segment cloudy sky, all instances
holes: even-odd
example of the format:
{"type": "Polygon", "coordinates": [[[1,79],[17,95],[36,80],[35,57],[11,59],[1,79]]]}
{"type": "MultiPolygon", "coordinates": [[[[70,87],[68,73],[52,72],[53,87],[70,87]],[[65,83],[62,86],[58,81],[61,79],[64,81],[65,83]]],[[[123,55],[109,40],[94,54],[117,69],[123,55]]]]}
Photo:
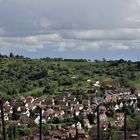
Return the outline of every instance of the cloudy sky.
{"type": "Polygon", "coordinates": [[[76,58],[99,59],[105,58],[108,59],[119,59],[121,58],[126,59],[137,60],[140,55],[140,0],[0,0],[0,53],[5,54],[9,54],[11,51],[16,54],[20,54],[34,58],[44,57],[47,56],[53,57],[76,58]]]}

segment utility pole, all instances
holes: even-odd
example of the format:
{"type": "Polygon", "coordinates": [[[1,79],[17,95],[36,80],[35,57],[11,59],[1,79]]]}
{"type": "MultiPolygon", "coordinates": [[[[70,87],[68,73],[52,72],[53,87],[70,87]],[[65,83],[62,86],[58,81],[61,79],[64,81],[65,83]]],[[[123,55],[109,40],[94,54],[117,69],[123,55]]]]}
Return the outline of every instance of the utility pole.
{"type": "Polygon", "coordinates": [[[14,139],[16,139],[16,127],[14,123],[13,134],[14,139]]]}
{"type": "Polygon", "coordinates": [[[78,140],[78,133],[77,122],[75,123],[76,133],[76,140],[78,140]]]}
{"type": "Polygon", "coordinates": [[[76,131],[75,140],[78,140],[78,130],[77,126],[76,113],[74,109],[74,115],[75,123],[75,127],[76,131]]]}
{"type": "Polygon", "coordinates": [[[124,140],[126,140],[126,135],[127,137],[126,133],[127,129],[126,118],[126,111],[124,114],[124,140]]]}
{"type": "Polygon", "coordinates": [[[100,140],[100,119],[99,106],[101,105],[98,105],[97,108],[97,140],[100,140]]]}
{"type": "Polygon", "coordinates": [[[40,127],[39,125],[40,133],[40,139],[38,140],[42,140],[42,108],[40,106],[40,127]]]}
{"type": "Polygon", "coordinates": [[[3,136],[3,140],[6,140],[5,125],[4,120],[4,114],[3,107],[3,103],[0,99],[0,104],[1,112],[2,124],[3,136]]]}

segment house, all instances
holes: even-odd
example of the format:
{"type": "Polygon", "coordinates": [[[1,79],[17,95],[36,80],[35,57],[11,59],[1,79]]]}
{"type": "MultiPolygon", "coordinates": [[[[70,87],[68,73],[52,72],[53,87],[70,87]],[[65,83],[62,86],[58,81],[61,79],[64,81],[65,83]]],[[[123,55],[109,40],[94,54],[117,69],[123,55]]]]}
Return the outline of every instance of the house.
{"type": "Polygon", "coordinates": [[[88,129],[92,128],[92,124],[91,126],[89,120],[85,118],[84,121],[85,128],[86,126],[88,129]]]}
{"type": "Polygon", "coordinates": [[[95,87],[100,87],[100,83],[101,82],[97,81],[93,84],[95,87]]]}
{"type": "Polygon", "coordinates": [[[12,115],[13,111],[13,107],[9,104],[4,104],[4,113],[8,115],[12,115]]]}
{"type": "Polygon", "coordinates": [[[116,113],[117,121],[124,121],[124,113],[116,113]]]}
{"type": "Polygon", "coordinates": [[[44,116],[52,116],[52,113],[53,115],[55,111],[51,108],[48,109],[44,112],[44,116]]]}
{"type": "Polygon", "coordinates": [[[104,105],[100,105],[102,106],[99,106],[100,113],[106,113],[107,110],[105,106],[104,105]]]}
{"type": "Polygon", "coordinates": [[[116,90],[117,93],[121,95],[130,95],[131,94],[131,90],[128,88],[120,88],[116,90]]]}
{"type": "MultiPolygon", "coordinates": [[[[30,112],[28,107],[21,107],[20,112],[20,114],[26,115],[26,116],[30,117],[30,112]]],[[[19,108],[18,107],[18,109],[19,109],[19,108]]]]}
{"type": "Polygon", "coordinates": [[[116,127],[120,127],[124,126],[124,122],[122,121],[115,121],[115,123],[116,127]]]}
{"type": "Polygon", "coordinates": [[[76,101],[76,97],[77,96],[73,95],[68,94],[70,95],[66,96],[65,100],[68,102],[75,101],[76,101]]]}
{"type": "Polygon", "coordinates": [[[62,110],[55,110],[51,108],[50,108],[46,110],[45,110],[43,114],[45,119],[48,120],[55,118],[60,118],[64,116],[65,114],[64,110],[60,109],[62,110]]]}
{"type": "Polygon", "coordinates": [[[105,91],[105,95],[112,95],[123,96],[126,95],[124,96],[129,95],[131,94],[131,90],[128,88],[119,88],[115,90],[107,90],[105,91]]]}
{"type": "Polygon", "coordinates": [[[119,106],[120,109],[124,106],[122,102],[121,102],[119,106]]]}
{"type": "Polygon", "coordinates": [[[104,113],[105,114],[100,114],[99,117],[100,117],[100,121],[107,121],[107,119],[108,119],[106,114],[104,113]]]}
{"type": "Polygon", "coordinates": [[[28,96],[26,97],[24,102],[28,104],[31,104],[34,100],[35,99],[31,96],[28,96]]]}
{"type": "Polygon", "coordinates": [[[35,106],[41,106],[41,104],[42,100],[38,98],[36,98],[32,103],[33,108],[35,106]]]}
{"type": "Polygon", "coordinates": [[[25,125],[30,124],[31,121],[32,123],[32,119],[28,117],[28,116],[23,114],[23,115],[20,116],[19,121],[20,124],[27,124],[25,125]]]}
{"type": "Polygon", "coordinates": [[[90,105],[90,100],[86,99],[85,98],[82,102],[82,103],[84,106],[85,107],[89,107],[90,105]]]}
{"type": "Polygon", "coordinates": [[[9,101],[6,101],[3,106],[9,106],[10,105],[9,101]]]}
{"type": "MultiPolygon", "coordinates": [[[[74,138],[76,135],[76,129],[74,128],[69,128],[67,134],[70,136],[68,137],[74,138]]],[[[86,133],[84,129],[78,129],[78,138],[81,137],[86,137],[86,133]]]]}
{"type": "Polygon", "coordinates": [[[139,96],[140,98],[140,91],[138,91],[136,93],[138,98],[139,96]]]}
{"type": "Polygon", "coordinates": [[[124,98],[127,100],[137,100],[137,96],[134,94],[130,94],[132,95],[128,95],[124,98]]]}
{"type": "Polygon", "coordinates": [[[42,101],[41,104],[42,105],[48,107],[53,107],[51,106],[55,105],[55,101],[53,96],[48,96],[47,100],[46,101],[42,101]]]}
{"type": "Polygon", "coordinates": [[[79,115],[81,110],[83,110],[84,106],[81,104],[77,104],[74,108],[74,110],[77,117],[79,115]]]}
{"type": "Polygon", "coordinates": [[[65,102],[66,101],[66,97],[61,95],[57,96],[55,96],[54,101],[55,99],[55,104],[57,104],[57,105],[61,103],[61,102],[65,102]]]}
{"type": "Polygon", "coordinates": [[[83,109],[82,112],[83,116],[89,115],[89,114],[93,113],[93,110],[89,107],[90,108],[83,109]]]}
{"type": "Polygon", "coordinates": [[[93,102],[97,104],[101,103],[105,103],[105,101],[104,97],[95,97],[93,100],[93,102]]]}
{"type": "Polygon", "coordinates": [[[131,107],[134,103],[134,102],[132,99],[131,102],[129,104],[131,107]]]}
{"type": "MultiPolygon", "coordinates": [[[[78,123],[76,125],[77,125],[77,129],[82,129],[82,126],[80,122],[76,122],[78,123]]],[[[73,123],[72,128],[76,128],[75,124],[74,125],[73,123]]]]}
{"type": "Polygon", "coordinates": [[[8,114],[4,114],[4,121],[7,122],[9,121],[9,118],[8,114]]]}
{"type": "Polygon", "coordinates": [[[51,107],[55,110],[61,110],[61,108],[62,110],[61,105],[54,105],[51,107]]]}
{"type": "MultiPolygon", "coordinates": [[[[40,116],[37,116],[34,121],[37,125],[38,124],[40,123],[40,116]]],[[[42,123],[46,123],[46,119],[43,118],[42,121],[42,123]]]]}
{"type": "Polygon", "coordinates": [[[93,103],[93,105],[92,103],[90,107],[91,109],[91,110],[95,111],[97,108],[97,104],[93,103]]]}
{"type": "Polygon", "coordinates": [[[107,102],[111,102],[112,100],[112,95],[108,95],[106,96],[105,97],[105,101],[107,102]]]}
{"type": "Polygon", "coordinates": [[[49,130],[47,134],[49,137],[50,135],[50,140],[66,140],[68,138],[68,134],[66,130],[49,130]]]}
{"type": "Polygon", "coordinates": [[[91,82],[91,80],[89,79],[87,79],[87,82],[91,82]]]}
{"type": "Polygon", "coordinates": [[[62,110],[58,110],[60,111],[55,111],[54,113],[54,117],[60,118],[66,113],[62,110]]]}
{"type": "Polygon", "coordinates": [[[112,94],[114,95],[106,95],[105,97],[105,101],[108,102],[114,101],[115,103],[117,101],[118,95],[112,94]]]}
{"type": "Polygon", "coordinates": [[[100,122],[100,127],[104,130],[106,131],[109,125],[109,122],[107,121],[103,121],[105,122],[100,122]]]}
{"type": "Polygon", "coordinates": [[[113,128],[117,127],[116,122],[114,121],[110,121],[112,122],[108,122],[110,123],[110,127],[113,128]]]}
{"type": "Polygon", "coordinates": [[[117,103],[114,108],[115,110],[115,111],[119,109],[119,107],[117,103]]]}
{"type": "Polygon", "coordinates": [[[140,108],[136,108],[134,112],[134,113],[136,116],[140,116],[140,108]]]}

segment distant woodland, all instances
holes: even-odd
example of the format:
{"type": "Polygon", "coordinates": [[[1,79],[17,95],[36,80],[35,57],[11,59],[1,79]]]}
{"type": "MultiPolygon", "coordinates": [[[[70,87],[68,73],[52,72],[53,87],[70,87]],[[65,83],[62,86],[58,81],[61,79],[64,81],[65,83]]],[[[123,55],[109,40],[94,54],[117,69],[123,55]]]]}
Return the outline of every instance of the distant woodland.
{"type": "Polygon", "coordinates": [[[111,85],[111,88],[124,87],[129,87],[133,91],[140,90],[140,62],[125,61],[123,59],[111,61],[113,60],[108,61],[104,59],[100,60],[94,60],[94,61],[83,59],[73,59],[53,58],[49,58],[49,57],[37,59],[26,58],[22,56],[16,55],[16,56],[12,53],[8,56],[0,54],[0,98],[4,100],[11,100],[18,97],[31,95],[31,96],[43,98],[47,98],[48,95],[55,95],[64,94],[69,92],[72,94],[80,95],[82,99],[89,89],[94,88],[93,85],[96,81],[100,81],[101,85],[99,91],[98,96],[104,96],[104,92],[108,87],[108,85],[111,85]]]}

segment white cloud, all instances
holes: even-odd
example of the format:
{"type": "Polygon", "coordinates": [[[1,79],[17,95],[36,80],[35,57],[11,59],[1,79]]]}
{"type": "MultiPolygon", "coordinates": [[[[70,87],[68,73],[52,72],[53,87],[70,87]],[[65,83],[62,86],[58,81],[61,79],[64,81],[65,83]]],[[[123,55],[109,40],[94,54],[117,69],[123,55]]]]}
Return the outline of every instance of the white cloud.
{"type": "Polygon", "coordinates": [[[131,39],[129,40],[134,39],[140,39],[140,28],[122,28],[118,29],[111,29],[113,30],[109,29],[108,30],[106,29],[101,29],[103,30],[99,29],[98,30],[96,29],[92,30],[76,31],[65,34],[66,37],[68,38],[72,38],[84,40],[121,40],[125,39],[123,40],[129,39],[127,40],[131,39]]]}
{"type": "Polygon", "coordinates": [[[128,50],[129,48],[130,47],[123,44],[122,44],[118,43],[120,44],[116,43],[117,44],[113,43],[115,44],[111,46],[112,49],[121,50],[128,50]]]}
{"type": "Polygon", "coordinates": [[[124,29],[104,30],[91,30],[77,31],[73,31],[69,30],[60,32],[59,31],[51,34],[47,34],[35,35],[23,37],[0,37],[0,48],[4,48],[5,47],[11,49],[15,48],[16,49],[23,50],[31,52],[34,52],[42,49],[47,48],[51,50],[60,52],[69,51],[83,51],[81,52],[88,51],[97,51],[101,49],[108,50],[106,49],[115,50],[121,50],[136,49],[140,49],[139,44],[140,46],[140,30],[139,28],[135,29],[129,28],[131,29],[124,29]]]}
{"type": "Polygon", "coordinates": [[[79,51],[94,51],[98,50],[101,46],[102,43],[100,41],[96,41],[94,42],[85,42],[81,43],[79,47],[78,48],[79,51]]]}
{"type": "Polygon", "coordinates": [[[0,48],[6,48],[4,47],[11,49],[19,49],[31,52],[34,52],[44,48],[44,46],[47,42],[51,42],[60,41],[61,39],[61,37],[57,34],[48,34],[46,35],[31,36],[23,37],[0,37],[0,48]]]}

